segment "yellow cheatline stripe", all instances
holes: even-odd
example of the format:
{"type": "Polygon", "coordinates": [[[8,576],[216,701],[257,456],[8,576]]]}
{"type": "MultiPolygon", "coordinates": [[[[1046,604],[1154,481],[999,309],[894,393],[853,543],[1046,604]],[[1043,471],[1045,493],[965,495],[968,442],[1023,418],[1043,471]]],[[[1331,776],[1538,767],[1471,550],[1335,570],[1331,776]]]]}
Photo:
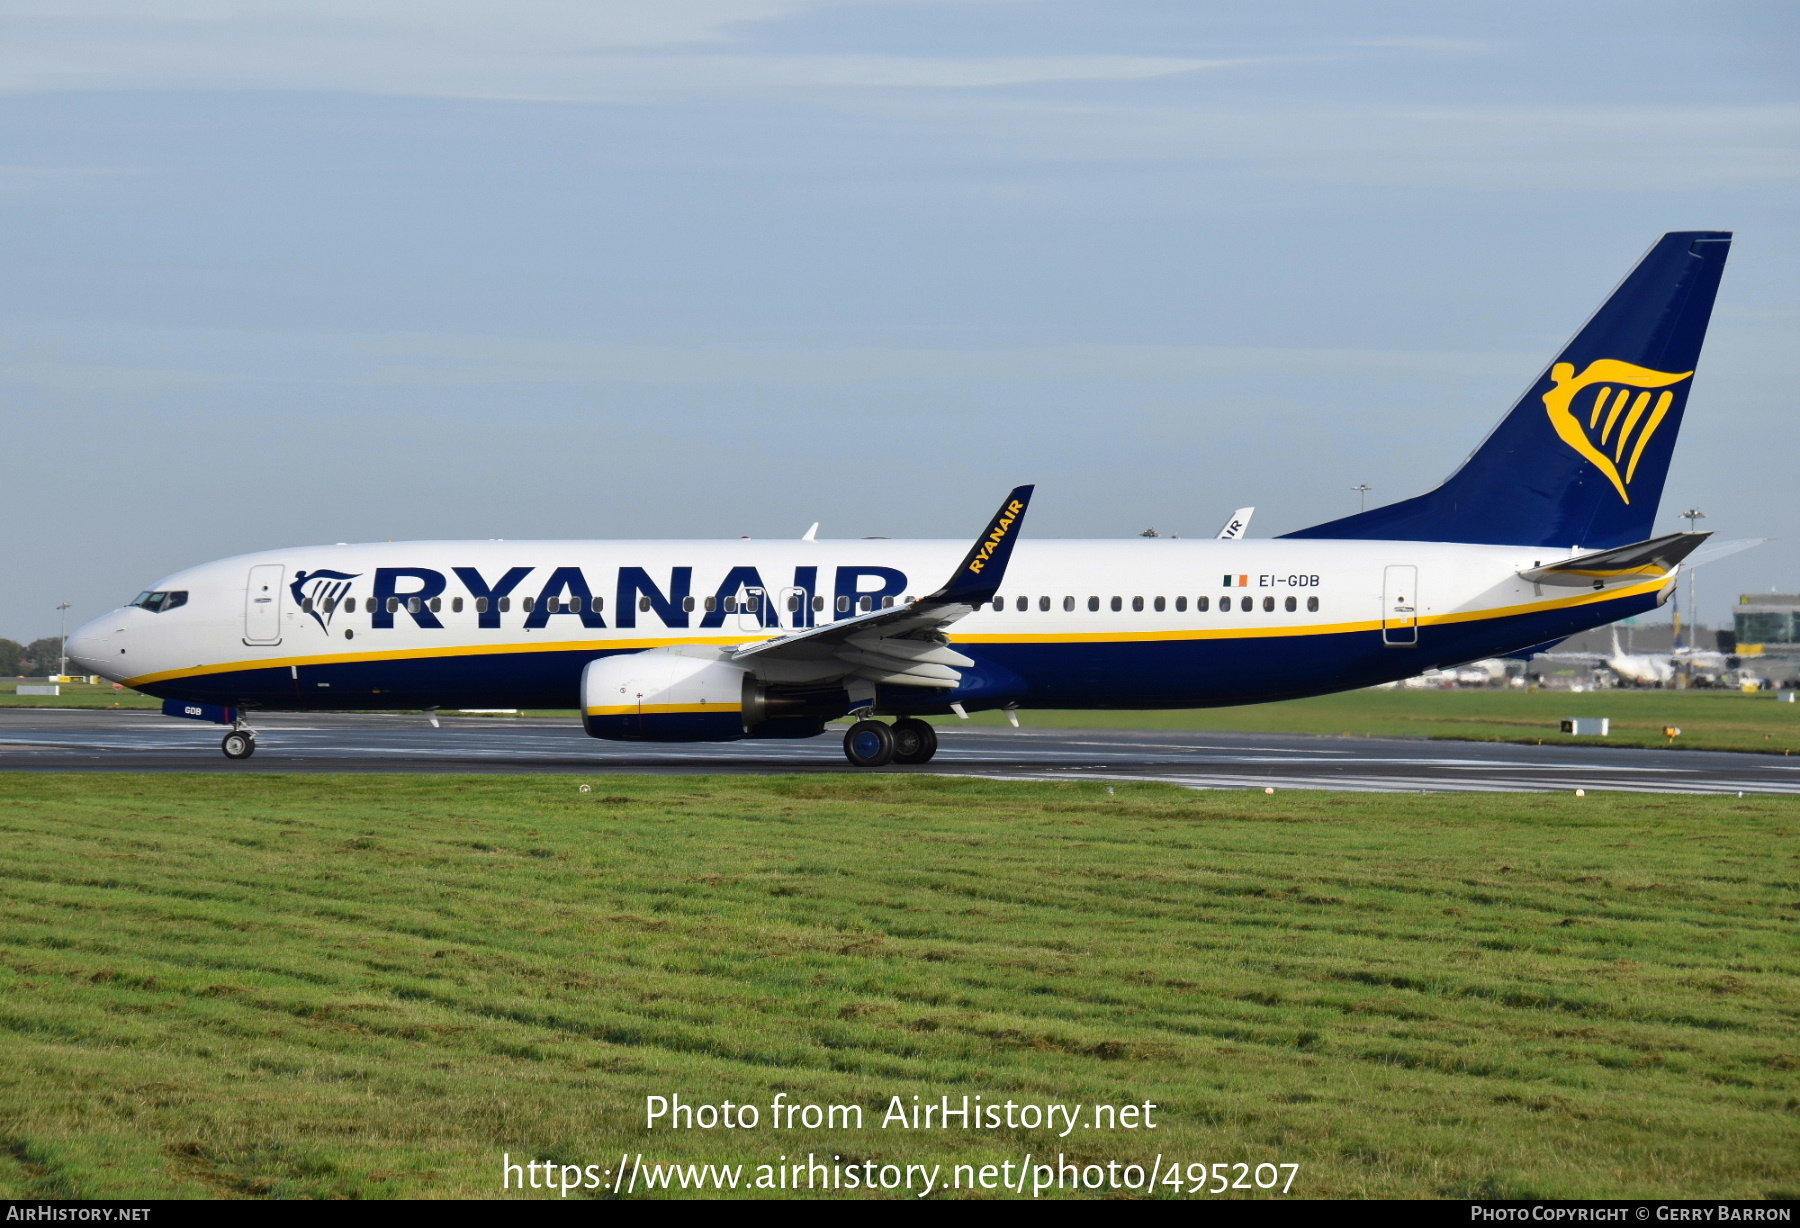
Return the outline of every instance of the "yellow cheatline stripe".
{"type": "Polygon", "coordinates": [[[1638,567],[1613,569],[1590,568],[1548,567],[1541,570],[1547,574],[1577,575],[1597,577],[1605,577],[1644,574],[1647,579],[1662,580],[1667,579],[1670,573],[1665,571],[1659,571],[1652,574],[1648,570],[1650,564],[1638,567]]]}
{"type": "MultiPolygon", "coordinates": [[[[123,679],[123,685],[134,686],[248,670],[329,664],[385,662],[449,657],[503,655],[528,652],[627,651],[685,645],[736,646],[776,637],[713,638],[663,637],[653,639],[534,642],[525,644],[471,645],[378,652],[263,659],[205,665],[123,679]]],[[[1107,642],[1127,642],[1298,637],[1380,630],[1383,624],[1380,619],[1341,623],[1138,632],[954,635],[953,642],[975,644],[1107,642]]],[[[1632,586],[1521,605],[1422,617],[1416,621],[1422,626],[1474,622],[1623,599],[1652,592],[1667,582],[1666,575],[1632,586]]]]}
{"type": "Polygon", "coordinates": [[[728,702],[692,704],[658,704],[599,706],[585,708],[586,714],[590,716],[619,715],[650,715],[741,712],[741,703],[728,702]]]}

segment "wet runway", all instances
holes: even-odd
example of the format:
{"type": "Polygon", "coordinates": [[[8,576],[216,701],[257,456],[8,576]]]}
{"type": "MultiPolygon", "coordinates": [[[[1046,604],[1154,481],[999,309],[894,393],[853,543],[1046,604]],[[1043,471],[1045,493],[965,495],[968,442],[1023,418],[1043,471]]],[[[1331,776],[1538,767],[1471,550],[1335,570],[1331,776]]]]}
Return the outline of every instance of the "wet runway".
{"type": "MultiPolygon", "coordinates": [[[[940,725],[941,750],[930,766],[883,769],[1013,779],[1155,780],[1195,788],[1294,788],[1369,791],[1568,791],[1576,788],[1688,793],[1800,793],[1800,759],[1724,753],[1238,733],[1031,729],[1020,729],[940,725]]],[[[141,711],[0,709],[0,771],[475,772],[779,773],[856,771],[843,758],[837,733],[810,740],[637,746],[589,739],[572,719],[445,716],[437,729],[417,715],[270,715],[257,717],[258,750],[250,761],[229,761],[218,751],[222,728],[141,711]]]]}

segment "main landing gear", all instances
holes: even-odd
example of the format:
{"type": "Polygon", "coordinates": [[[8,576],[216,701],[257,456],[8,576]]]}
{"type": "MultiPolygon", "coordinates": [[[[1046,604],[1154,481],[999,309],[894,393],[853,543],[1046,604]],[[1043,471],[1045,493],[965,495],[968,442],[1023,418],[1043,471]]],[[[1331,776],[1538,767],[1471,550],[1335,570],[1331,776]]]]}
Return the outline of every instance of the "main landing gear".
{"type": "Polygon", "coordinates": [[[890,763],[922,764],[931,760],[939,747],[935,728],[928,722],[915,718],[903,718],[890,725],[871,719],[858,720],[847,730],[844,740],[844,750],[847,758],[854,766],[872,768],[885,766],[890,763]]]}
{"type": "Polygon", "coordinates": [[[228,759],[237,760],[247,759],[253,755],[256,748],[254,732],[247,728],[235,728],[224,736],[221,746],[222,752],[228,759]]]}

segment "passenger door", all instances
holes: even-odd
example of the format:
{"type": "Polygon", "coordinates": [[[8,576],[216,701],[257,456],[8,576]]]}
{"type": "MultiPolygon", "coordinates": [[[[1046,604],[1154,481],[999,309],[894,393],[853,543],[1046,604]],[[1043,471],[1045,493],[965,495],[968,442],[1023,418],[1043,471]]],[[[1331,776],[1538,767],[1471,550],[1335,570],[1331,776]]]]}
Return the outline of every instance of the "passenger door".
{"type": "Polygon", "coordinates": [[[1413,647],[1418,643],[1418,568],[1412,565],[1389,565],[1384,570],[1382,629],[1384,645],[1396,647],[1413,647]]]}
{"type": "Polygon", "coordinates": [[[256,565],[250,569],[245,600],[244,619],[244,643],[249,644],[278,644],[281,639],[281,595],[285,564],[256,565]]]}

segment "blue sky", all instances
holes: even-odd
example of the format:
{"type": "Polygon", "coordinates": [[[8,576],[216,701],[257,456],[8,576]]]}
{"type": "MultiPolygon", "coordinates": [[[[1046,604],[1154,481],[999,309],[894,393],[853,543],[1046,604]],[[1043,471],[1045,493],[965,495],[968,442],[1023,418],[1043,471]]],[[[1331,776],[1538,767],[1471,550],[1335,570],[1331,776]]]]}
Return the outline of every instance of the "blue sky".
{"type": "Polygon", "coordinates": [[[1665,500],[1665,517],[1697,503],[1722,536],[1781,540],[1702,571],[1703,609],[1716,620],[1740,589],[1800,589],[1794,393],[1800,385],[1800,121],[1795,4],[1243,4],[698,0],[692,2],[0,0],[0,412],[10,459],[0,491],[0,635],[51,634],[58,600],[91,617],[178,567],[241,551],[322,541],[426,537],[798,536],[967,536],[1011,483],[1037,481],[1032,531],[1061,537],[1213,532],[1233,507],[1256,504],[1259,537],[1355,510],[1355,483],[1385,502],[1425,490],[1454,468],[1658,233],[1721,226],[1739,231],[1665,500]]]}

